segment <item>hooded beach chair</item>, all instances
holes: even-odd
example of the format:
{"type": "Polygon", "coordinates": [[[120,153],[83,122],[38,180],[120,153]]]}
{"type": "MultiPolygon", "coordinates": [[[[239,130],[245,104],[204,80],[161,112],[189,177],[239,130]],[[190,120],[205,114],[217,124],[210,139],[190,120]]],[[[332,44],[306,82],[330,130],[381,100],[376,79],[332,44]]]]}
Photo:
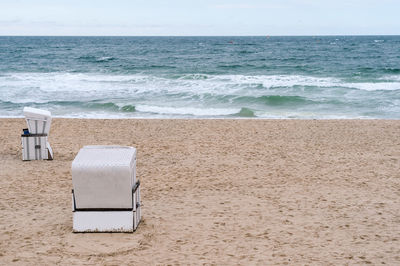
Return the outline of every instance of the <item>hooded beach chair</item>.
{"type": "Polygon", "coordinates": [[[28,128],[23,130],[23,134],[21,135],[22,147],[22,160],[53,160],[53,153],[50,145],[48,141],[48,136],[50,129],[52,117],[49,111],[34,108],[26,107],[23,110],[23,111],[27,124],[28,128]]]}
{"type": "Polygon", "coordinates": [[[140,195],[140,183],[136,178],[136,149],[132,147],[120,146],[84,146],[79,152],[72,163],[72,182],[73,186],[72,195],[73,221],[73,232],[132,232],[136,230],[141,218],[140,195]]]}

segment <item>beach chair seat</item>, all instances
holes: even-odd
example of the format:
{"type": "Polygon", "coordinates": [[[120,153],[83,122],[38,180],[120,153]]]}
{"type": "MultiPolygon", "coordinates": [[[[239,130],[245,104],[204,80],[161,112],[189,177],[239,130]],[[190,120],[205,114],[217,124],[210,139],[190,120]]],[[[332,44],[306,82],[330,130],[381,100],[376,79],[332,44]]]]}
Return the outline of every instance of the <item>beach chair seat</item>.
{"type": "Polygon", "coordinates": [[[51,147],[48,141],[48,136],[50,129],[52,119],[49,111],[34,108],[26,107],[23,110],[23,111],[28,128],[23,130],[23,134],[21,134],[22,152],[22,159],[26,161],[27,160],[53,160],[53,152],[51,147]]]}
{"type": "Polygon", "coordinates": [[[73,187],[72,196],[73,218],[73,232],[131,232],[135,231],[141,219],[140,196],[140,182],[136,180],[136,149],[132,147],[120,146],[85,146],[79,152],[72,163],[72,179],[73,187]]]}

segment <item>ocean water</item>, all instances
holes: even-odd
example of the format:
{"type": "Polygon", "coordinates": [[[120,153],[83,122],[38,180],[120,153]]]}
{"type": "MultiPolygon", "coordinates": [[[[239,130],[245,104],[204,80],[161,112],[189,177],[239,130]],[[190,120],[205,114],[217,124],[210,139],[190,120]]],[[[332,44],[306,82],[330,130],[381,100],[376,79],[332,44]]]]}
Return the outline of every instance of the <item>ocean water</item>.
{"type": "Polygon", "coordinates": [[[28,106],[50,110],[54,116],[67,117],[110,118],[304,118],[367,118],[400,119],[400,36],[338,36],[282,37],[259,37],[0,37],[0,117],[21,116],[23,107],[28,106]]]}

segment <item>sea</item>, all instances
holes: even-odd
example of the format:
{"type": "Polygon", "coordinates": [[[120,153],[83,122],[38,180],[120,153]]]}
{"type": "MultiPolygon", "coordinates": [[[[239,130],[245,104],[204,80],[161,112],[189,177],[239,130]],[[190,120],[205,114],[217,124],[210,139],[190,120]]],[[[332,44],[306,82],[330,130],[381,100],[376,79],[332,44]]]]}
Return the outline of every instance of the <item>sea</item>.
{"type": "Polygon", "coordinates": [[[290,37],[268,36],[246,37],[13,37],[1,36],[0,41],[0,117],[21,117],[25,106],[49,110],[55,117],[86,118],[183,118],[320,119],[400,119],[400,36],[318,36],[290,37]]]}

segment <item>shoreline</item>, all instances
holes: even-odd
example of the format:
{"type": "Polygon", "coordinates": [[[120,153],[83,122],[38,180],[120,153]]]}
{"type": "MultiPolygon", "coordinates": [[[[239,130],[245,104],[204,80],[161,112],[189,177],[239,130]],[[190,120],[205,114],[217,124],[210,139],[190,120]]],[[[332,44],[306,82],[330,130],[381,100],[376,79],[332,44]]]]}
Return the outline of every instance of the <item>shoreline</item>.
{"type": "Polygon", "coordinates": [[[98,119],[53,118],[49,139],[54,152],[54,161],[21,161],[20,131],[27,126],[23,118],[0,118],[0,211],[0,264],[89,264],[262,264],[385,264],[394,265],[400,263],[400,224],[398,207],[400,203],[400,120],[364,119],[317,120],[279,119],[98,119]],[[71,162],[83,145],[113,145],[133,146],[137,148],[137,173],[141,183],[143,221],[134,234],[72,234],[71,188],[71,162]]]}
{"type": "MultiPolygon", "coordinates": [[[[76,120],[250,120],[259,121],[257,120],[266,121],[317,121],[377,121],[400,121],[400,118],[273,118],[251,117],[229,117],[223,118],[225,117],[215,118],[216,117],[206,118],[203,117],[199,118],[181,118],[173,117],[169,118],[147,117],[129,117],[123,118],[125,117],[115,118],[102,118],[104,117],[96,118],[73,117],[53,116],[52,115],[52,119],[62,119],[69,120],[67,119],[76,120]]],[[[15,119],[24,119],[24,116],[10,116],[4,117],[0,116],[0,120],[15,119]]]]}

